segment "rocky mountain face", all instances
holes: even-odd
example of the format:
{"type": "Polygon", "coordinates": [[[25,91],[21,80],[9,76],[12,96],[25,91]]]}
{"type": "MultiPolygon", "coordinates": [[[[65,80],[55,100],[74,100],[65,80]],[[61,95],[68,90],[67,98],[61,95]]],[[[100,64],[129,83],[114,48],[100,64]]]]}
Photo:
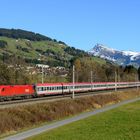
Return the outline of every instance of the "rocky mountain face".
{"type": "Polygon", "coordinates": [[[89,52],[88,50],[89,54],[91,54],[95,56],[101,57],[101,58],[109,60],[114,62],[120,65],[126,66],[127,65],[132,65],[136,67],[139,67],[140,65],[140,54],[139,52],[127,51],[119,51],[108,47],[101,44],[96,44],[89,52]]]}

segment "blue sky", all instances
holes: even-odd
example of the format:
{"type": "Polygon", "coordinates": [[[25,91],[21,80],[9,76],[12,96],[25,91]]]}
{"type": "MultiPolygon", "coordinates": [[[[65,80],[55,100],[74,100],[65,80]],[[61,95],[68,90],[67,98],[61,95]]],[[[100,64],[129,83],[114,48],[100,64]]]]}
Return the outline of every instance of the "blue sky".
{"type": "Polygon", "coordinates": [[[27,30],[32,31],[43,34],[52,38],[66,42],[68,45],[85,50],[90,50],[96,43],[100,43],[119,50],[127,50],[140,51],[140,0],[0,0],[0,6],[1,4],[0,13],[0,28],[18,28],[27,30]]]}

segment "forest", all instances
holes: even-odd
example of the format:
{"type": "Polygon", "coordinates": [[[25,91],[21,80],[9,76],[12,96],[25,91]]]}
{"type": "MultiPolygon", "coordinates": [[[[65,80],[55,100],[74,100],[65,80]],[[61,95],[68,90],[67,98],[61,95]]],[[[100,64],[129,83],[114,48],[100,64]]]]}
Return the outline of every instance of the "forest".
{"type": "Polygon", "coordinates": [[[53,39],[49,37],[42,35],[38,33],[35,33],[33,32],[20,29],[10,29],[0,28],[0,36],[4,36],[9,38],[20,39],[18,38],[22,39],[26,39],[32,41],[43,41],[43,40],[47,41],[51,41],[58,42],[58,43],[66,45],[63,41],[58,41],[55,39],[53,39]]]}
{"type": "Polygon", "coordinates": [[[109,62],[105,62],[107,63],[102,65],[96,62],[91,58],[87,58],[83,57],[85,58],[78,58],[74,61],[75,71],[75,81],[78,82],[114,82],[116,80],[118,82],[132,81],[136,81],[140,80],[140,67],[137,69],[134,67],[130,65],[128,66],[121,66],[115,65],[109,62]]]}

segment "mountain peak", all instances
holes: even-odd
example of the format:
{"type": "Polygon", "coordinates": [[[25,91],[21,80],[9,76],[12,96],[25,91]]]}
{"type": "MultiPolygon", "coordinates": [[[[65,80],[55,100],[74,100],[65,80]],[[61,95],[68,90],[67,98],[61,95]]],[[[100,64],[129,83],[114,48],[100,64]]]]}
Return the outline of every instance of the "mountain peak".
{"type": "Polygon", "coordinates": [[[109,51],[114,53],[115,51],[115,49],[110,48],[102,44],[97,43],[93,48],[93,50],[97,51],[102,50],[109,51]]]}
{"type": "Polygon", "coordinates": [[[140,64],[140,54],[139,52],[129,51],[121,51],[113,49],[102,44],[98,44],[100,43],[96,44],[89,52],[91,54],[95,56],[98,56],[104,59],[105,59],[118,63],[116,64],[125,65],[133,65],[138,67],[140,64]]]}

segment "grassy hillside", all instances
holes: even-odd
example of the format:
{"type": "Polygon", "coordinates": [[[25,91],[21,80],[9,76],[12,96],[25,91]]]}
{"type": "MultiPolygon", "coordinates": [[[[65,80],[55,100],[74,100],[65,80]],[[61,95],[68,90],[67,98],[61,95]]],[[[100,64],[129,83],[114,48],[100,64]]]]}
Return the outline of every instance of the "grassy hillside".
{"type": "MultiPolygon", "coordinates": [[[[4,48],[0,48],[0,52],[1,58],[4,54],[6,58],[8,54],[9,55],[14,55],[22,57],[28,60],[44,61],[46,62],[51,60],[52,61],[58,61],[54,56],[55,53],[59,55],[61,60],[63,60],[62,56],[66,55],[66,52],[65,54],[64,49],[68,46],[66,46],[62,44],[56,43],[52,41],[30,41],[26,39],[16,39],[5,37],[0,37],[0,40],[3,40],[7,42],[7,44],[4,48]],[[45,53],[49,50],[51,50],[48,55],[46,54],[45,53]]],[[[68,60],[70,56],[68,54],[67,56],[67,60],[68,60]]]]}
{"type": "MultiPolygon", "coordinates": [[[[0,47],[0,56],[1,60],[5,61],[11,58],[9,57],[12,56],[18,56],[25,59],[27,63],[42,63],[47,64],[53,66],[66,66],[66,67],[70,65],[70,61],[75,57],[89,57],[89,55],[85,52],[81,50],[70,47],[65,44],[62,44],[58,42],[54,42],[53,40],[49,41],[45,40],[41,41],[32,41],[25,39],[17,39],[0,36],[0,41],[4,41],[8,44],[3,47],[0,47]]],[[[104,62],[106,61],[99,58],[94,57],[93,59],[98,62],[102,64],[106,63],[104,62]]]]}
{"type": "MultiPolygon", "coordinates": [[[[90,57],[88,53],[84,52],[83,50],[75,49],[74,47],[70,47],[65,43],[61,41],[58,41],[49,37],[36,33],[29,31],[18,29],[8,29],[0,28],[0,59],[4,61],[5,60],[11,60],[11,55],[12,57],[14,56],[23,58],[29,63],[42,63],[47,64],[51,66],[63,66],[68,67],[72,61],[76,58],[80,57],[90,57]]],[[[105,64],[106,61],[99,58],[93,57],[93,60],[101,64],[105,64]]]]}

